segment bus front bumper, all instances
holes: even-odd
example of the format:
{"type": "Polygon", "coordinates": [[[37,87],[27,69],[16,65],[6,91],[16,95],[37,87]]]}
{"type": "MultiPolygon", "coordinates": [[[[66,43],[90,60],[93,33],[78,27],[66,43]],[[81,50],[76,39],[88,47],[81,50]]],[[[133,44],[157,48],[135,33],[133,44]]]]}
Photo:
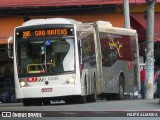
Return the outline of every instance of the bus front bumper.
{"type": "Polygon", "coordinates": [[[16,97],[17,99],[30,98],[41,98],[56,97],[70,96],[74,95],[72,96],[77,95],[81,95],[81,89],[79,85],[58,85],[54,86],[46,86],[32,87],[28,87],[18,88],[20,89],[16,88],[16,97]]]}

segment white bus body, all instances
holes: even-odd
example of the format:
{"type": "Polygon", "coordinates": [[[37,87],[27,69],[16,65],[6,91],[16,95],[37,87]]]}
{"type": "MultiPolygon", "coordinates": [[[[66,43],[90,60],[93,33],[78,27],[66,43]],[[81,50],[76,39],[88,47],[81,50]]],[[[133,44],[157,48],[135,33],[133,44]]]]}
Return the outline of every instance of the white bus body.
{"type": "Polygon", "coordinates": [[[98,95],[103,95],[107,97],[116,96],[120,99],[123,99],[125,93],[132,93],[139,89],[139,59],[137,35],[137,31],[127,29],[114,27],[108,22],[99,21],[95,23],[82,23],[74,20],[61,18],[54,18],[50,19],[43,19],[31,20],[14,29],[13,47],[14,69],[15,90],[17,99],[23,99],[23,103],[25,106],[34,104],[37,105],[45,105],[50,103],[50,100],[63,100],[67,103],[76,103],[95,102],[98,95]]]}

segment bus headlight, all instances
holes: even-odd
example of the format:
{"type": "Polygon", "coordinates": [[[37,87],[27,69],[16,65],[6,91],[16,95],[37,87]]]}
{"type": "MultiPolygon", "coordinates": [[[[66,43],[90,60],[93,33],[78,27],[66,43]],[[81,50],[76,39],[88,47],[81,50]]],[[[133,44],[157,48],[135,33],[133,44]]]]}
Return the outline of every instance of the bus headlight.
{"type": "Polygon", "coordinates": [[[74,84],[75,82],[75,75],[73,75],[65,82],[68,84],[74,84]]]}
{"type": "Polygon", "coordinates": [[[20,86],[21,87],[27,87],[28,86],[26,82],[21,80],[19,80],[20,86]]]}

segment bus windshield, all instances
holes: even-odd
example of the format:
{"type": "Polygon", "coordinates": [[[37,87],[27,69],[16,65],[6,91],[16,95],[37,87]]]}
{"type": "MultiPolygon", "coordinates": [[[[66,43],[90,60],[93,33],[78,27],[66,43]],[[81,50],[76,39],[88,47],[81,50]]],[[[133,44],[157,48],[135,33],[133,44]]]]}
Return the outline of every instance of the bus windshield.
{"type": "Polygon", "coordinates": [[[54,39],[47,39],[35,40],[31,39],[22,41],[20,40],[18,40],[16,46],[17,51],[17,55],[18,63],[17,61],[18,71],[19,75],[29,74],[37,74],[58,73],[62,73],[72,71],[76,70],[75,69],[75,58],[74,53],[75,55],[75,50],[74,46],[75,46],[73,38],[58,38],[54,39]]]}

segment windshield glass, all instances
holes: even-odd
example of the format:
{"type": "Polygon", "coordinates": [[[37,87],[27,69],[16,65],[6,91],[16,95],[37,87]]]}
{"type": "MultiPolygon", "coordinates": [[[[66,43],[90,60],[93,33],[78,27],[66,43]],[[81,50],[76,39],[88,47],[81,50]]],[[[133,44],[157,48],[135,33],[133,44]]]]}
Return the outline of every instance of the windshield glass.
{"type": "Polygon", "coordinates": [[[73,38],[57,38],[55,39],[49,39],[37,40],[33,40],[17,41],[17,55],[18,63],[17,61],[18,67],[18,73],[21,74],[36,74],[57,73],[61,73],[69,71],[74,71],[75,61],[74,53],[75,55],[74,48],[74,42],[73,38]]]}

